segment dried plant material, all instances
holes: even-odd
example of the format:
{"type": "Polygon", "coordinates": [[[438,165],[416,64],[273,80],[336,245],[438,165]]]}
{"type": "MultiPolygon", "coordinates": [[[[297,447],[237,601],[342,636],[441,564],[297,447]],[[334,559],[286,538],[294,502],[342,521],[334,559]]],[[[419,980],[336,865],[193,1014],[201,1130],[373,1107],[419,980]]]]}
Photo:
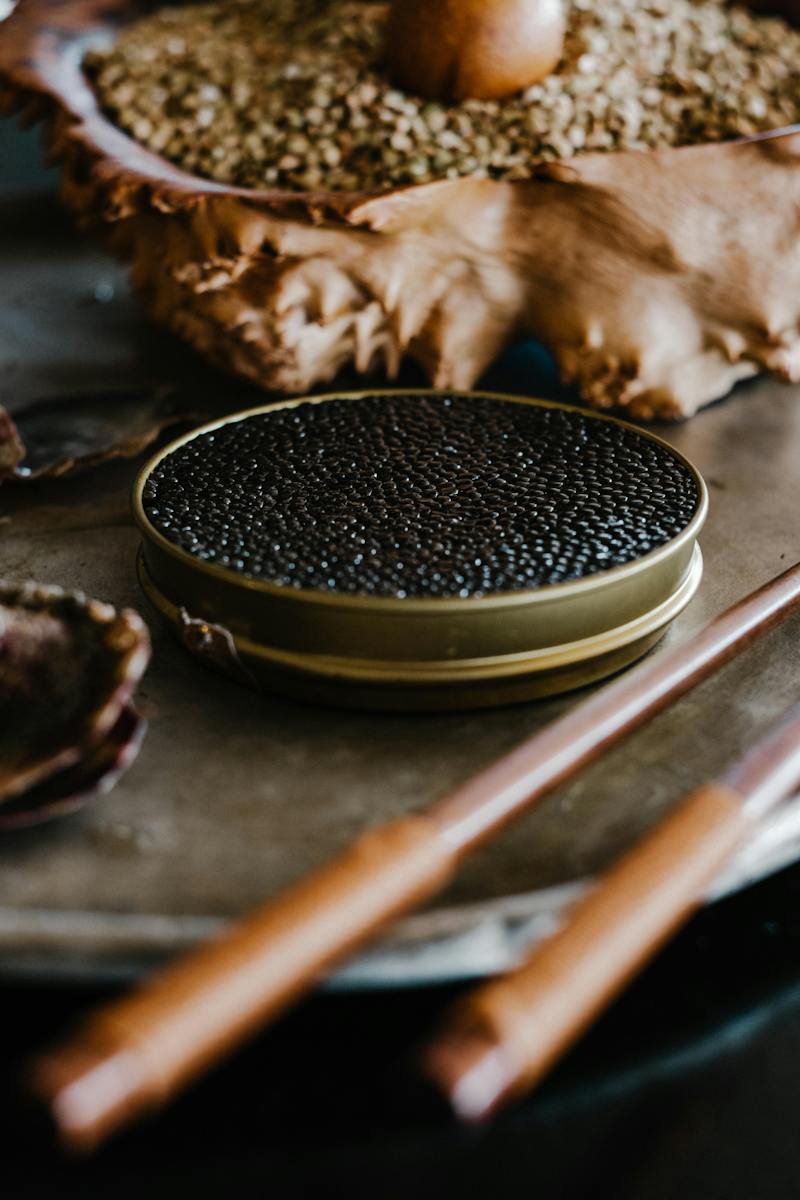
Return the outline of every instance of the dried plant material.
{"type": "Polygon", "coordinates": [[[179,423],[199,423],[207,414],[190,411],[176,400],[171,388],[160,388],[148,394],[137,391],[101,396],[62,396],[42,400],[26,407],[17,417],[17,426],[24,443],[24,457],[17,471],[17,477],[29,480],[70,475],[117,458],[135,457],[148,447],[166,428],[179,423]]]}
{"type": "Polygon", "coordinates": [[[25,453],[16,425],[4,408],[0,407],[0,482],[14,474],[25,453]]]}
{"type": "Polygon", "coordinates": [[[101,742],[94,746],[73,766],[54,774],[14,799],[0,806],[0,833],[27,827],[76,811],[92,800],[109,792],[132,764],[138,754],[146,729],[146,723],[130,705],[123,709],[117,722],[101,742]]]}
{"type": "Polygon", "coordinates": [[[800,379],[800,247],[795,234],[800,194],[800,138],[796,135],[734,145],[587,157],[551,167],[529,184],[469,179],[435,184],[351,204],[344,222],[295,221],[236,196],[199,197],[190,210],[159,222],[159,238],[138,239],[130,222],[136,286],[149,312],[213,359],[275,390],[302,393],[353,361],[361,372],[378,363],[391,374],[405,354],[417,360],[438,388],[471,388],[513,337],[528,333],[552,350],[564,382],[575,385],[584,399],[598,407],[626,407],[641,418],[684,418],[762,368],[790,380],[800,379]],[[208,261],[210,228],[226,246],[226,260],[208,261]],[[215,287],[203,288],[204,274],[214,271],[215,287]]]}
{"type": "MultiPolygon", "coordinates": [[[[0,584],[0,804],[15,801],[20,803],[36,789],[74,770],[74,781],[98,778],[98,761],[104,763],[100,776],[111,769],[111,761],[101,747],[119,721],[149,660],[149,636],[140,616],[131,610],[120,612],[105,604],[49,586],[0,584]]],[[[62,785],[54,782],[55,792],[44,792],[45,799],[65,798],[62,785]]],[[[119,736],[113,738],[118,747],[111,760],[119,760],[119,736]]],[[[76,792],[87,790],[76,782],[76,792]]]]}
{"type": "MultiPolygon", "coordinates": [[[[302,393],[352,363],[360,373],[380,365],[392,376],[404,354],[419,362],[431,381],[444,388],[470,388],[511,339],[530,334],[550,349],[562,375],[592,405],[626,407],[641,417],[681,418],[725,394],[736,381],[766,369],[785,379],[800,379],[800,248],[796,234],[800,192],[800,138],[791,132],[752,141],[640,152],[582,155],[540,169],[531,180],[453,179],[375,196],[238,189],[189,175],[120,132],[101,112],[80,64],[81,48],[144,11],[138,0],[29,0],[8,20],[0,44],[0,102],[46,117],[51,155],[63,165],[61,196],[87,227],[99,232],[112,250],[132,262],[132,285],[151,318],[187,341],[210,361],[269,390],[302,393]],[[62,33],[56,44],[48,33],[54,21],[62,33]]],[[[781,26],[786,43],[797,33],[781,26]]]]}
{"type": "Polygon", "coordinates": [[[93,51],[85,60],[106,113],[147,148],[196,174],[247,188],[278,187],[299,190],[363,191],[463,176],[509,179],[529,177],[539,163],[593,151],[640,149],[721,141],[781,127],[800,120],[800,33],[778,18],[761,17],[718,0],[573,0],[568,6],[563,58],[556,72],[525,91],[501,100],[469,100],[447,105],[392,87],[383,59],[389,5],[366,0],[224,0],[216,3],[165,8],[124,30],[111,48],[93,51]]]}

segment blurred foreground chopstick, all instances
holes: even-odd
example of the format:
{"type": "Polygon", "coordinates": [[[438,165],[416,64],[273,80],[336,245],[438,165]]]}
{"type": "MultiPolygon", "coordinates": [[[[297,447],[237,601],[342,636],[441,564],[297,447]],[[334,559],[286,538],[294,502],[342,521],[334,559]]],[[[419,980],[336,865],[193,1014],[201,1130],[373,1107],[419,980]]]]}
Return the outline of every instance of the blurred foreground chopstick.
{"type": "Polygon", "coordinates": [[[63,1143],[74,1150],[89,1150],[141,1113],[167,1103],[176,1092],[305,992],[325,971],[395,918],[433,896],[451,879],[462,857],[628,732],[637,727],[716,670],[768,628],[800,608],[800,567],[799,563],[713,620],[683,643],[665,649],[582,702],[424,812],[395,821],[361,837],[339,857],[238,923],[227,933],[161,971],[132,994],[91,1015],[70,1042],[40,1059],[33,1072],[34,1087],[50,1106],[63,1143]]]}
{"type": "Polygon", "coordinates": [[[447,1096],[456,1112],[467,1121],[484,1119],[508,1101],[531,1089],[668,939],[694,912],[715,876],[763,816],[800,786],[800,705],[721,778],[693,792],[659,826],[597,881],[588,894],[567,914],[563,925],[531,954],[527,961],[504,977],[480,987],[456,1006],[448,1025],[424,1053],[423,1070],[447,1096]]]}

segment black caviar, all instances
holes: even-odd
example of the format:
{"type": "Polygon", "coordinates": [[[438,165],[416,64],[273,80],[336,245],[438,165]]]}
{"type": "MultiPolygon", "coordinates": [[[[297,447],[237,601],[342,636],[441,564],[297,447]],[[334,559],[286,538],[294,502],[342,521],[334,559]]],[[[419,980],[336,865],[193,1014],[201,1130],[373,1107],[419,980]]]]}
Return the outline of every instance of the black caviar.
{"type": "Polygon", "coordinates": [[[698,509],[698,488],[692,475],[668,449],[615,423],[576,411],[478,397],[398,395],[316,402],[254,415],[192,438],[161,461],[144,484],[144,508],[150,520],[166,538],[196,558],[278,585],[386,597],[471,597],[561,583],[627,564],[677,536],[698,509]]]}

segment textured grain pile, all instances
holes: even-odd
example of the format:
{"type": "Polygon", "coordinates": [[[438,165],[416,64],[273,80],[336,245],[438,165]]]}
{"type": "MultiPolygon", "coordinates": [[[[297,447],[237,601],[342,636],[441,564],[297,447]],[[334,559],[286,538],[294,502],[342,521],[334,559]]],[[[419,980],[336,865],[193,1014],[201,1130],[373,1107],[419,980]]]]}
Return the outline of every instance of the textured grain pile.
{"type": "Polygon", "coordinates": [[[579,152],[676,145],[727,139],[784,126],[800,119],[800,34],[778,19],[761,18],[716,0],[571,0],[564,57],[557,71],[542,83],[502,102],[469,101],[445,107],[392,89],[381,67],[387,4],[370,0],[226,0],[161,10],[123,32],[114,46],[90,53],[85,62],[107,113],[141,143],[197,174],[239,186],[361,191],[464,175],[524,179],[540,161],[568,158],[579,152]]]}

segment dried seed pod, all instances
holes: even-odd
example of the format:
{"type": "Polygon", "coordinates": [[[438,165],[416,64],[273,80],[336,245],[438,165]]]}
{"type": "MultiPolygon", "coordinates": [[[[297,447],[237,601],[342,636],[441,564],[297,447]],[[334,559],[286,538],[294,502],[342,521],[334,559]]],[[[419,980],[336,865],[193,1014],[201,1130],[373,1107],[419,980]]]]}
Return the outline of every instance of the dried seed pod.
{"type": "Polygon", "coordinates": [[[411,92],[443,100],[483,99],[502,98],[542,80],[557,66],[564,48],[565,19],[561,0],[394,0],[390,13],[386,46],[389,69],[397,84],[411,92]]]}
{"type": "Polygon", "coordinates": [[[127,750],[139,737],[130,720],[119,725],[149,658],[149,637],[142,619],[130,609],[118,613],[113,607],[51,586],[0,584],[0,804],[14,802],[16,807],[53,805],[60,807],[99,784],[131,757],[127,750]]]}

